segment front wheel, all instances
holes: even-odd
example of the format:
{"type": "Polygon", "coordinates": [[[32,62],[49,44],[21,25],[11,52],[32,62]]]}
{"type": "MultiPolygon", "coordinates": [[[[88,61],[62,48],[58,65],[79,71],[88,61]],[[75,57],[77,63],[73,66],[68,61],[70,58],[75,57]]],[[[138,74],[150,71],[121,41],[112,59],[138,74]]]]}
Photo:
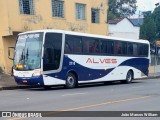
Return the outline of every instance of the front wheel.
{"type": "Polygon", "coordinates": [[[75,88],[77,83],[77,81],[75,75],[73,73],[69,73],[66,80],[66,86],[65,87],[69,89],[75,88]]]}

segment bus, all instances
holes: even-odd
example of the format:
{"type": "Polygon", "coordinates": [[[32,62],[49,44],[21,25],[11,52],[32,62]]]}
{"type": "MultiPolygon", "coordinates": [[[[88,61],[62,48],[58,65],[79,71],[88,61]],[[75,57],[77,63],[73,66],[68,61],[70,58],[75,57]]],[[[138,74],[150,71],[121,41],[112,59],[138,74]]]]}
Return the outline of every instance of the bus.
{"type": "Polygon", "coordinates": [[[150,43],[146,40],[136,40],[120,38],[116,38],[107,36],[97,35],[82,33],[60,30],[38,30],[34,31],[31,31],[18,34],[16,45],[15,46],[13,62],[13,73],[15,80],[17,84],[32,85],[36,85],[41,86],[48,87],[56,85],[63,85],[67,88],[73,88],[82,83],[93,83],[98,82],[117,81],[121,81],[125,83],[131,83],[135,79],[143,78],[148,76],[148,72],[150,57],[150,43]]]}

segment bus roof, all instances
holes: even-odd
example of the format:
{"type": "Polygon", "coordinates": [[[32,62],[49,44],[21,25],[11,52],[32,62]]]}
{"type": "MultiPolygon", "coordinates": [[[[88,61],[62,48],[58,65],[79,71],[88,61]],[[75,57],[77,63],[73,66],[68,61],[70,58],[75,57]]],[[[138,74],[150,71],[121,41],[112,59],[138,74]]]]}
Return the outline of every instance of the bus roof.
{"type": "Polygon", "coordinates": [[[130,39],[117,37],[113,37],[101,35],[94,34],[84,33],[79,32],[67,31],[63,30],[49,29],[45,29],[41,30],[37,30],[25,32],[18,34],[20,35],[29,33],[42,32],[46,33],[47,32],[52,32],[61,33],[73,35],[83,36],[90,37],[95,37],[105,39],[109,39],[113,40],[111,39],[116,40],[127,41],[134,42],[145,43],[149,44],[149,42],[150,41],[146,40],[138,39],[140,40],[136,39],[130,39]]]}

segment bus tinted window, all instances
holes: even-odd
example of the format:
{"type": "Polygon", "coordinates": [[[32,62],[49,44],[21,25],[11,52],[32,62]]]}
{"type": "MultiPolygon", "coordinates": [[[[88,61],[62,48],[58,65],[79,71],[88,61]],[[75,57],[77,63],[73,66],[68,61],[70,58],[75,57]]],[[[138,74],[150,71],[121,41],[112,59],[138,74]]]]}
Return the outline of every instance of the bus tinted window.
{"type": "Polygon", "coordinates": [[[97,39],[92,38],[88,37],[83,37],[83,53],[89,53],[93,54],[98,53],[100,52],[99,45],[99,40],[97,39]]]}
{"type": "Polygon", "coordinates": [[[134,43],[133,44],[133,54],[134,56],[138,56],[138,44],[134,43]]]}
{"type": "Polygon", "coordinates": [[[127,55],[127,42],[122,42],[122,53],[123,55],[127,55]]]}
{"type": "Polygon", "coordinates": [[[115,41],[115,54],[122,54],[122,42],[118,41],[115,41]]]}
{"type": "Polygon", "coordinates": [[[139,43],[133,42],[128,42],[117,40],[104,39],[91,37],[86,37],[71,35],[66,35],[65,38],[65,53],[68,54],[91,54],[102,55],[106,54],[109,55],[128,56],[148,56],[148,52],[149,46],[146,44],[139,43]]]}
{"type": "Polygon", "coordinates": [[[114,52],[114,42],[109,40],[101,40],[101,46],[100,44],[101,48],[101,53],[104,54],[104,53],[107,54],[113,54],[114,52]]]}
{"type": "Polygon", "coordinates": [[[108,53],[107,50],[108,46],[107,48],[107,41],[103,40],[102,39],[100,44],[101,50],[102,55],[103,54],[107,54],[108,53]]]}
{"type": "Polygon", "coordinates": [[[144,52],[143,48],[143,44],[138,44],[138,55],[141,56],[143,55],[143,50],[144,52]]]}
{"type": "Polygon", "coordinates": [[[115,41],[115,54],[122,55],[127,55],[127,42],[117,41],[115,41]]]}
{"type": "Polygon", "coordinates": [[[91,40],[92,44],[91,42],[91,53],[99,53],[99,40],[95,39],[91,40]]]}
{"type": "Polygon", "coordinates": [[[61,53],[62,41],[62,34],[58,33],[46,33],[45,39],[44,52],[43,65],[43,69],[44,71],[53,70],[57,70],[59,68],[60,62],[61,53]]]}
{"type": "Polygon", "coordinates": [[[112,41],[108,41],[107,44],[107,50],[108,54],[114,54],[114,42],[112,41]]]}
{"type": "Polygon", "coordinates": [[[89,53],[90,49],[90,44],[89,39],[83,39],[83,53],[89,53]]]}
{"type": "Polygon", "coordinates": [[[129,56],[133,55],[133,44],[132,43],[128,43],[128,54],[129,56]]]}
{"type": "Polygon", "coordinates": [[[144,44],[138,44],[138,55],[141,56],[148,56],[148,45],[144,44]]]}
{"type": "Polygon", "coordinates": [[[81,37],[79,37],[71,35],[66,35],[66,37],[65,41],[66,39],[65,44],[65,53],[70,53],[74,54],[75,53],[81,53],[82,51],[82,42],[81,37]]]}
{"type": "Polygon", "coordinates": [[[143,55],[147,57],[149,52],[148,53],[149,49],[149,45],[145,44],[143,46],[143,55]]]}

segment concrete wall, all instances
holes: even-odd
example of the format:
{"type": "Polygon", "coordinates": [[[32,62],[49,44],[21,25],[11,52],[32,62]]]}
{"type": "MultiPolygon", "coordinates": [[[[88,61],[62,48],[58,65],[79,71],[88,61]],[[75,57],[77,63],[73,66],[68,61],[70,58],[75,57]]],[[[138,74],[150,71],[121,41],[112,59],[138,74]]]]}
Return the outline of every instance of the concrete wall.
{"type": "Polygon", "coordinates": [[[119,37],[126,38],[135,39],[139,39],[139,35],[140,27],[133,26],[133,25],[129,20],[125,18],[126,19],[124,19],[118,23],[116,24],[109,24],[109,36],[119,37]]]}

